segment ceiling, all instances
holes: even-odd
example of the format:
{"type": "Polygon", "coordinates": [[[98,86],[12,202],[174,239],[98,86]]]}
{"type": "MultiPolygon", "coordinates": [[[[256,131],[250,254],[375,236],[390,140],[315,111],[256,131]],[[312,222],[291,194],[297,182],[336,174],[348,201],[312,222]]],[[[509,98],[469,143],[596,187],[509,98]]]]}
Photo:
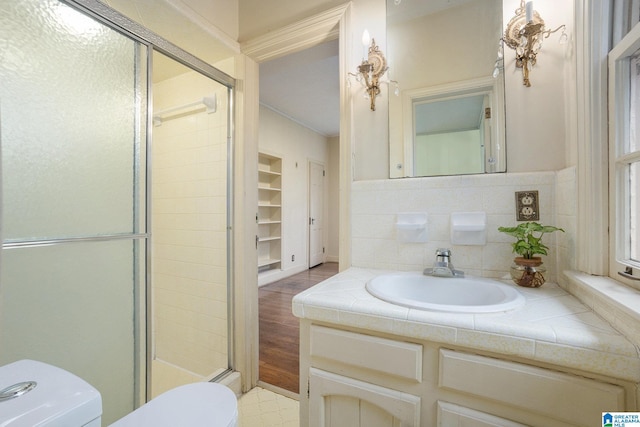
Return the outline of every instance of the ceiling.
{"type": "Polygon", "coordinates": [[[443,100],[435,102],[415,103],[415,130],[416,134],[437,134],[479,129],[481,125],[484,115],[483,107],[484,103],[485,95],[473,95],[453,99],[443,100]]]}
{"type": "Polygon", "coordinates": [[[302,51],[269,61],[260,64],[260,103],[265,106],[326,137],[333,137],[339,135],[340,112],[339,95],[339,78],[338,40],[333,40],[302,51]]]}

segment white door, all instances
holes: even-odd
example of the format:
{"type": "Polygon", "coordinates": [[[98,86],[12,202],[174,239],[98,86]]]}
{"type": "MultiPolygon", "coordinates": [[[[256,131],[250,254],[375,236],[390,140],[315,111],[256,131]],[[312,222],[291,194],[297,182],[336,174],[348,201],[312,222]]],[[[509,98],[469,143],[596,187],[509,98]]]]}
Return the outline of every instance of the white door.
{"type": "Polygon", "coordinates": [[[310,161],[309,164],[309,260],[309,268],[313,267],[324,262],[323,222],[324,223],[323,213],[324,211],[324,165],[310,161]]]}

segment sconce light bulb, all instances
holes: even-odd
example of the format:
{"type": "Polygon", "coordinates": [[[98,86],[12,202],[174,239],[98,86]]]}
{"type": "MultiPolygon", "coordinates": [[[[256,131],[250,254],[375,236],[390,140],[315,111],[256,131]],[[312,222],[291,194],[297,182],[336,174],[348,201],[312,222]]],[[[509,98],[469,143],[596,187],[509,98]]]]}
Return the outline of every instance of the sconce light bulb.
{"type": "Polygon", "coordinates": [[[362,36],[362,43],[364,47],[368,47],[370,43],[370,35],[367,29],[365,29],[362,36]]]}
{"type": "Polygon", "coordinates": [[[497,66],[496,69],[495,67],[492,75],[494,79],[498,77],[500,73],[499,69],[497,66]]]}
{"type": "Polygon", "coordinates": [[[526,23],[532,22],[533,20],[533,1],[527,1],[525,7],[526,23]]]}

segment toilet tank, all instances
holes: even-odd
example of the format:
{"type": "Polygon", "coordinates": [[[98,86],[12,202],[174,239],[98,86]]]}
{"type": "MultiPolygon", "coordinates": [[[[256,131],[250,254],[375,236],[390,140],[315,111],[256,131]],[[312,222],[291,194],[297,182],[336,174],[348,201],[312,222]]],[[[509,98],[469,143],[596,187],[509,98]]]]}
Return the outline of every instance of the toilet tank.
{"type": "Polygon", "coordinates": [[[16,362],[0,367],[0,427],[100,427],[101,423],[102,405],[100,393],[84,380],[64,370],[41,362],[30,360],[21,360],[16,362]]]}

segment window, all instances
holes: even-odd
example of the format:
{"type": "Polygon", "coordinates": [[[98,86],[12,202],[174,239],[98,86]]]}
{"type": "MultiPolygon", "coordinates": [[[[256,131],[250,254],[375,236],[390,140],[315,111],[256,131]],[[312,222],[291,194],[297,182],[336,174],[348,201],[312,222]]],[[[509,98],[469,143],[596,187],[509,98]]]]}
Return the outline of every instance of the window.
{"type": "MultiPolygon", "coordinates": [[[[614,39],[621,38],[609,54],[609,106],[610,122],[609,155],[610,159],[609,168],[611,205],[610,226],[610,274],[640,289],[640,282],[632,279],[640,279],[640,240],[640,25],[636,24],[630,31],[626,30],[632,25],[626,17],[633,15],[637,23],[638,14],[626,14],[622,13],[625,19],[614,20],[614,39]],[[622,271],[622,278],[616,274],[622,271]]],[[[637,11],[637,1],[630,1],[626,8],[632,7],[637,11]]]]}

